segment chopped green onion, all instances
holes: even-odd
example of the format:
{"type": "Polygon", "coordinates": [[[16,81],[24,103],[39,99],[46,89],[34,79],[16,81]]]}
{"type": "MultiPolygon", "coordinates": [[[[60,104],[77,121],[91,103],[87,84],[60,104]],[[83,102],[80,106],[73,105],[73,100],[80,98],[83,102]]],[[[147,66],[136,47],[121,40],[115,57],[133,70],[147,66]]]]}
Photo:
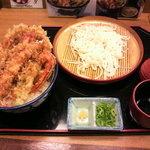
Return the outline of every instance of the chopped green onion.
{"type": "Polygon", "coordinates": [[[101,102],[98,106],[97,104],[96,111],[96,125],[100,127],[112,127],[116,126],[117,113],[116,112],[115,107],[115,103],[107,102],[101,102]]]}

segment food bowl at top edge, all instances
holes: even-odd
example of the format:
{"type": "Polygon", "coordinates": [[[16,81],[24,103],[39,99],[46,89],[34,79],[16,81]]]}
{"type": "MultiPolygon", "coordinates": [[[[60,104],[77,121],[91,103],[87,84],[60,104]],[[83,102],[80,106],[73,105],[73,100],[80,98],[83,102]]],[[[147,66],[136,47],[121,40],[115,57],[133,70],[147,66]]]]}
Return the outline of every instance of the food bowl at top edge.
{"type": "Polygon", "coordinates": [[[115,19],[107,17],[97,16],[93,17],[84,17],[77,19],[74,21],[62,27],[57,33],[54,39],[53,46],[53,50],[60,66],[70,75],[75,78],[82,81],[90,83],[105,84],[107,84],[115,82],[124,79],[133,73],[137,68],[140,64],[143,58],[143,54],[144,52],[143,48],[143,44],[140,38],[136,32],[131,28],[115,19]],[[116,32],[122,35],[125,35],[130,37],[130,38],[127,42],[127,47],[128,49],[124,56],[124,57],[125,58],[120,61],[119,62],[120,68],[117,70],[115,75],[107,79],[102,76],[102,77],[95,79],[96,78],[94,77],[99,75],[99,68],[95,71],[91,70],[91,68],[88,69],[84,72],[79,75],[77,72],[77,64],[68,63],[64,60],[68,60],[72,62],[76,60],[76,59],[71,51],[71,50],[70,46],[69,46],[72,34],[72,30],[81,25],[84,24],[96,24],[100,26],[102,26],[106,24],[115,28],[116,28],[116,32]]]}
{"type": "Polygon", "coordinates": [[[144,80],[137,84],[134,89],[132,95],[130,105],[130,113],[135,122],[141,126],[145,128],[149,128],[150,130],[150,90],[149,92],[150,86],[150,79],[146,79],[148,80],[144,80]]]}
{"type": "Polygon", "coordinates": [[[82,5],[76,6],[63,6],[57,5],[50,0],[47,0],[48,10],[49,8],[49,7],[54,11],[55,11],[59,14],[65,16],[77,16],[81,14],[82,12],[83,14],[83,12],[90,1],[91,0],[88,0],[84,3],[82,5]]]}
{"type": "Polygon", "coordinates": [[[31,0],[26,0],[18,2],[17,0],[14,0],[12,1],[18,5],[23,6],[28,4],[31,0]]]}
{"type": "Polygon", "coordinates": [[[56,62],[55,70],[53,72],[51,78],[50,76],[50,81],[49,81],[50,83],[45,91],[40,95],[34,99],[22,105],[15,106],[11,107],[0,107],[0,111],[10,113],[22,113],[30,111],[35,108],[37,107],[45,101],[49,94],[49,93],[53,87],[54,84],[56,80],[58,73],[58,65],[56,62]]]}

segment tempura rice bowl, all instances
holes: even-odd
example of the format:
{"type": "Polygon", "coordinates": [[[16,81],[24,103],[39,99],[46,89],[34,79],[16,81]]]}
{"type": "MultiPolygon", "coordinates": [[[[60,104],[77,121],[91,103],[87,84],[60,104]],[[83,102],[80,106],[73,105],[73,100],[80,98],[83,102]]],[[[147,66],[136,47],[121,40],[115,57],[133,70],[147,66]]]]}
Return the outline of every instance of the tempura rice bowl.
{"type": "Polygon", "coordinates": [[[52,86],[55,81],[57,74],[56,59],[52,52],[52,45],[50,41],[46,31],[40,26],[34,25],[30,26],[22,23],[21,24],[12,26],[12,29],[8,29],[8,30],[0,44],[0,102],[0,110],[11,112],[21,112],[29,110],[34,107],[36,107],[44,101],[48,94],[52,86]]]}
{"type": "Polygon", "coordinates": [[[53,84],[54,84],[58,74],[58,64],[56,64],[55,69],[50,79],[44,83],[44,85],[38,90],[42,90],[43,91],[41,94],[41,91],[38,91],[30,96],[29,96],[28,100],[25,104],[17,106],[9,107],[0,107],[0,111],[4,112],[13,113],[22,113],[30,111],[37,107],[44,102],[47,98],[53,86],[53,84]]]}

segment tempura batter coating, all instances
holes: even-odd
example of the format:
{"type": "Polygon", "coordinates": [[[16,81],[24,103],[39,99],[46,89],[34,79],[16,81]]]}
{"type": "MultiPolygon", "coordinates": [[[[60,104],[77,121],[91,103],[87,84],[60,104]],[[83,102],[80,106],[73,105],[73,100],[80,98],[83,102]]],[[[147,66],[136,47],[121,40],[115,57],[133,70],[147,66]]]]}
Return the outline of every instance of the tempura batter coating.
{"type": "Polygon", "coordinates": [[[52,46],[50,42],[46,32],[39,26],[29,26],[24,24],[15,25],[12,29],[9,29],[3,40],[2,44],[0,44],[0,100],[0,107],[9,107],[22,104],[26,102],[31,93],[35,93],[53,73],[56,62],[55,57],[51,52],[52,46]]]}

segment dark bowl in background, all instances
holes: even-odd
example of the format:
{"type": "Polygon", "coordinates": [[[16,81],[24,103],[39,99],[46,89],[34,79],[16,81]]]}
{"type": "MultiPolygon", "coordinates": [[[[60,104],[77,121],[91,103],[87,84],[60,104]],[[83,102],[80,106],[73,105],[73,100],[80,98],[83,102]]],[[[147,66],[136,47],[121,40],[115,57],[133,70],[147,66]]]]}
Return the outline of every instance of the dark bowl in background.
{"type": "Polygon", "coordinates": [[[47,3],[50,5],[51,9],[52,9],[58,13],[59,14],[66,16],[77,16],[81,14],[82,12],[83,14],[83,12],[90,1],[91,0],[89,0],[85,3],[82,5],[75,7],[61,6],[59,6],[55,4],[52,2],[50,1],[52,0],[47,0],[47,3]]]}
{"type": "Polygon", "coordinates": [[[96,7],[96,15],[105,16],[116,18],[117,18],[117,16],[121,8],[122,8],[126,5],[127,1],[128,0],[121,0],[123,1],[119,0],[117,1],[103,0],[97,0],[96,7]]]}
{"type": "Polygon", "coordinates": [[[49,93],[51,90],[56,80],[58,73],[58,64],[56,64],[55,69],[50,79],[50,83],[47,89],[40,95],[36,98],[22,105],[10,107],[0,107],[0,111],[10,113],[23,113],[29,111],[30,111],[35,108],[37,107],[45,101],[49,94],[49,93]]]}

